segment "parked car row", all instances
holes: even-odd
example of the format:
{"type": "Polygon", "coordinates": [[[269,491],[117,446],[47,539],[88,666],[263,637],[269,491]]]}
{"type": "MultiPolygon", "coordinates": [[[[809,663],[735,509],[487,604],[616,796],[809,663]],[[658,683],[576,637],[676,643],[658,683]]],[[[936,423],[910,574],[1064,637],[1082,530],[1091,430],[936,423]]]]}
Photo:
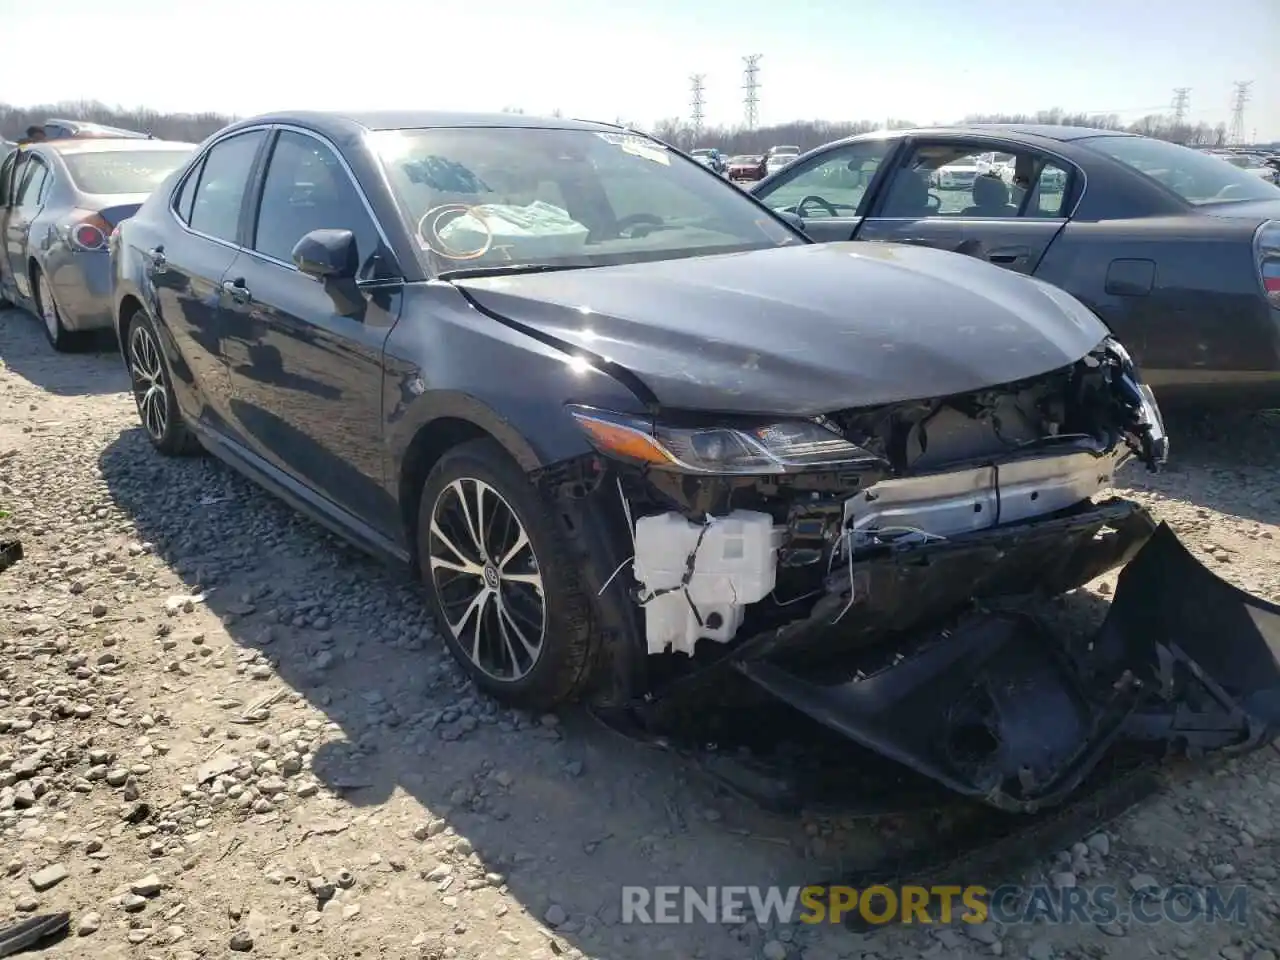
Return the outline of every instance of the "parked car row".
{"type": "Polygon", "coordinates": [[[107,239],[114,228],[137,209],[158,183],[188,158],[196,145],[143,138],[96,135],[62,138],[28,144],[10,151],[0,163],[0,232],[4,245],[0,263],[0,305],[8,302],[28,309],[42,319],[47,338],[56,350],[67,350],[91,332],[113,328],[107,239]]]}
{"type": "Polygon", "coordinates": [[[766,158],[734,158],[761,183],[742,191],[654,139],[613,125],[553,118],[406,113],[280,113],[237,122],[197,146],[120,138],[45,143],[16,150],[0,173],[7,293],[42,316],[54,345],[81,322],[113,328],[144,432],[161,455],[208,451],[364,549],[416,571],[447,646],[480,688],[506,703],[542,710],[579,698],[615,708],[660,699],[723,670],[956,791],[1008,810],[1033,810],[1069,795],[1133,713],[1177,743],[1191,714],[1199,747],[1237,746],[1280,720],[1257,691],[1266,644],[1242,632],[1240,659],[1220,658],[1221,623],[1271,623],[1280,611],[1237,592],[1203,590],[1211,576],[1138,503],[1108,495],[1116,471],[1131,460],[1158,470],[1170,447],[1148,366],[1164,386],[1280,383],[1280,189],[1223,161],[1150,140],[1067,128],[1009,127],[905,131],[838,141],[765,174],[766,158]],[[1105,636],[1068,657],[1004,607],[1014,596],[1065,593],[1132,559],[1105,636]],[[1160,675],[1160,701],[1127,679],[1160,675]],[[108,296],[102,313],[98,269],[106,262],[108,296]]]}

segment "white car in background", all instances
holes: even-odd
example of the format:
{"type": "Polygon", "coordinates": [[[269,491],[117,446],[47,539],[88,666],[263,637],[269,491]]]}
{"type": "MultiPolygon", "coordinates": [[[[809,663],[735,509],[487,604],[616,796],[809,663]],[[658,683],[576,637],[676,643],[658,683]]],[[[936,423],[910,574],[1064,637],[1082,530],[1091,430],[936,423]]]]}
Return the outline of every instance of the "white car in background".
{"type": "Polygon", "coordinates": [[[785,145],[771,147],[765,161],[767,174],[772,174],[784,168],[796,159],[800,153],[799,146],[785,145]]]}
{"type": "Polygon", "coordinates": [[[933,186],[945,190],[963,190],[972,188],[976,179],[982,174],[977,158],[970,158],[966,157],[942,166],[935,170],[930,179],[933,186]]]}
{"type": "Polygon", "coordinates": [[[1011,181],[1014,174],[1015,159],[1014,154],[995,152],[981,155],[976,158],[976,165],[980,175],[995,175],[1006,181],[1011,181]]]}

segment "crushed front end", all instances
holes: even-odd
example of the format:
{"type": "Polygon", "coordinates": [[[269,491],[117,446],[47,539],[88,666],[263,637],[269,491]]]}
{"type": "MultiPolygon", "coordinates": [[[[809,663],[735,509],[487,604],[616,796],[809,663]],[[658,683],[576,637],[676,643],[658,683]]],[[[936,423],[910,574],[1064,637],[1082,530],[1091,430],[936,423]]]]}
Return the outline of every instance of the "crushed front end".
{"type": "Polygon", "coordinates": [[[1267,739],[1280,722],[1280,609],[1229,588],[1201,566],[1140,505],[1107,495],[1117,469],[1134,458],[1157,470],[1169,447],[1157,405],[1121,346],[1109,339],[1068,368],[976,392],[776,423],[662,413],[649,421],[581,407],[570,410],[602,455],[571,486],[613,502],[612,568],[599,584],[606,625],[625,638],[629,621],[641,652],[614,652],[611,678],[647,700],[682,696],[690,677],[728,668],[834,730],[956,791],[1007,810],[1032,811],[1065,799],[1117,739],[1150,739],[1206,749],[1245,748],[1267,739]],[[1052,636],[1029,611],[1031,599],[1058,596],[1128,563],[1105,623],[1097,636],[1074,642],[1052,636]]]}

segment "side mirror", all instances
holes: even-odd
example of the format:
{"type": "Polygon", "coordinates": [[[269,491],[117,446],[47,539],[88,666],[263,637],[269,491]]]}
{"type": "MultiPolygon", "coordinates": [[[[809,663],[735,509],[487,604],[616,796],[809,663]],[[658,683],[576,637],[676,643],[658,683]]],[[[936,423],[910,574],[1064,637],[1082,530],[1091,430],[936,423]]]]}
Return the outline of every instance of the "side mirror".
{"type": "Polygon", "coordinates": [[[302,273],[320,280],[333,280],[354,279],[358,269],[358,255],[356,241],[352,231],[344,229],[317,229],[303,236],[294,247],[292,253],[292,261],[302,273]]]}

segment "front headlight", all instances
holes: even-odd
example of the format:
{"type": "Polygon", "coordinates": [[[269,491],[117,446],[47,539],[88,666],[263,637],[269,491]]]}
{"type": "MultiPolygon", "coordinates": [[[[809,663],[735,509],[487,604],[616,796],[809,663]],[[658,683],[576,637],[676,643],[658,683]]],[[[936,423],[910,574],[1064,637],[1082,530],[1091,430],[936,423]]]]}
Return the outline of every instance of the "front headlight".
{"type": "Polygon", "coordinates": [[[883,460],[816,422],[805,420],[787,420],[746,427],[711,426],[689,427],[655,424],[635,416],[571,404],[567,409],[601,454],[674,472],[715,475],[764,475],[835,469],[853,469],[882,465],[883,460]]]}

